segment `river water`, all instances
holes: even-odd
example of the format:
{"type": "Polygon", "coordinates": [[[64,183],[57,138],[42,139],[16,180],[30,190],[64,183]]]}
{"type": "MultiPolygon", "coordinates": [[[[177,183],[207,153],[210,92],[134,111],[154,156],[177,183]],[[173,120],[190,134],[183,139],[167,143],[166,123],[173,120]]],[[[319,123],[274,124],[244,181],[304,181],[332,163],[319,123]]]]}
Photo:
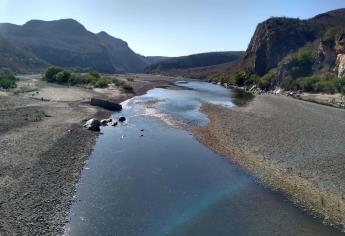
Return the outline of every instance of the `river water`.
{"type": "Polygon", "coordinates": [[[116,127],[103,127],[93,152],[83,171],[77,190],[76,200],[71,210],[69,223],[66,228],[66,235],[107,235],[130,236],[191,235],[199,236],[233,235],[336,235],[340,233],[314,219],[300,209],[294,206],[278,193],[267,190],[255,182],[253,178],[195,140],[191,134],[181,127],[206,125],[208,117],[198,111],[203,101],[229,107],[243,102],[243,94],[220,86],[199,82],[179,82],[180,90],[158,88],[151,90],[146,94],[126,101],[122,112],[113,114],[113,117],[126,116],[128,121],[116,127]]]}

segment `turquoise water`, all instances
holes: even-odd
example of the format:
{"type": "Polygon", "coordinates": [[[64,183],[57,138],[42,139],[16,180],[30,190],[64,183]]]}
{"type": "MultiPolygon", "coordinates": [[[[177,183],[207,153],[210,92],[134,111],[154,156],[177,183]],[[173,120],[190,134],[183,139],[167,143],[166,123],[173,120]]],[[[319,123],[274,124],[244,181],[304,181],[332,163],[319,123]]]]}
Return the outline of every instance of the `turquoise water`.
{"type": "Polygon", "coordinates": [[[70,223],[67,227],[66,234],[73,235],[113,235],[126,236],[195,235],[199,236],[208,235],[339,235],[337,231],[325,226],[288,202],[279,194],[265,189],[256,183],[253,178],[195,140],[192,135],[180,127],[186,125],[205,125],[208,120],[206,116],[198,111],[202,102],[208,102],[230,107],[237,103],[237,92],[215,85],[199,82],[177,83],[186,90],[153,89],[145,95],[131,99],[124,104],[124,110],[120,113],[114,113],[114,117],[124,116],[128,118],[127,122],[116,127],[103,127],[93,152],[84,170],[77,190],[76,201],[70,213],[70,223]]]}

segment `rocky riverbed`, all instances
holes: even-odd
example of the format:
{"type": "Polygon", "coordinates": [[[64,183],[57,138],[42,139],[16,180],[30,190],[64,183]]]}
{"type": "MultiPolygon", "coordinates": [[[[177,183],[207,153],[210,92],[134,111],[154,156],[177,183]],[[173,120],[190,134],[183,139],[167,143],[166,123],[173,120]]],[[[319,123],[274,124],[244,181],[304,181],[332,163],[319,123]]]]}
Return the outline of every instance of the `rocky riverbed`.
{"type": "Polygon", "coordinates": [[[156,86],[172,86],[174,80],[170,77],[148,76],[137,76],[132,85],[136,93],[127,94],[115,87],[103,89],[88,89],[50,84],[40,81],[39,76],[21,76],[16,90],[0,92],[0,235],[60,235],[63,231],[63,227],[66,222],[66,215],[73,198],[76,183],[86,160],[89,156],[95,141],[99,133],[86,130],[82,127],[86,120],[92,118],[102,119],[110,117],[111,112],[89,104],[90,98],[95,96],[120,102],[138,94],[142,94],[156,86]]]}
{"type": "Polygon", "coordinates": [[[204,104],[201,110],[210,117],[210,123],[205,127],[194,129],[194,133],[202,143],[213,149],[252,174],[269,187],[280,191],[297,204],[305,207],[315,214],[324,218],[325,223],[345,224],[345,181],[345,147],[344,143],[345,131],[345,113],[344,109],[338,109],[281,96],[271,95],[258,95],[248,106],[229,109],[209,104],[204,104]]]}

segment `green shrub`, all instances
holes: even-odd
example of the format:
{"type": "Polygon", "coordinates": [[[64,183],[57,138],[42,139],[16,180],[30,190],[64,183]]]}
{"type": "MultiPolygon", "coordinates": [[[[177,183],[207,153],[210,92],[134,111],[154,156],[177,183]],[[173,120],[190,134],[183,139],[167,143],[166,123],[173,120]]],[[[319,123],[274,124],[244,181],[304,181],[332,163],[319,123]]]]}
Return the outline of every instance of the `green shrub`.
{"type": "Polygon", "coordinates": [[[57,67],[51,66],[47,68],[44,74],[43,80],[46,80],[48,82],[56,82],[56,76],[58,73],[63,71],[63,69],[57,67]]]}
{"type": "Polygon", "coordinates": [[[124,85],[125,83],[126,85],[126,82],[122,80],[117,78],[113,78],[112,81],[117,87],[120,87],[124,85]]]}
{"type": "Polygon", "coordinates": [[[269,71],[269,72],[259,79],[258,84],[259,87],[264,90],[269,90],[272,86],[277,77],[277,70],[278,69],[274,68],[269,71]]]}
{"type": "Polygon", "coordinates": [[[255,84],[256,86],[259,82],[260,78],[258,75],[254,74],[253,74],[249,77],[250,78],[246,80],[244,84],[247,88],[248,87],[251,86],[255,84]]]}
{"type": "Polygon", "coordinates": [[[130,76],[127,76],[126,79],[128,82],[133,82],[134,81],[134,77],[130,76]]]}
{"type": "Polygon", "coordinates": [[[108,85],[112,83],[112,79],[107,77],[103,77],[101,78],[100,78],[96,81],[94,86],[98,88],[104,88],[108,86],[108,85]]]}
{"type": "Polygon", "coordinates": [[[331,27],[327,29],[322,38],[322,40],[327,42],[329,41],[333,41],[335,40],[336,32],[337,34],[337,29],[335,27],[331,27]]]}
{"type": "Polygon", "coordinates": [[[71,78],[71,73],[67,71],[62,71],[58,72],[55,76],[55,79],[57,83],[63,84],[69,82],[71,78]]]}
{"type": "Polygon", "coordinates": [[[122,86],[125,91],[129,93],[133,93],[134,92],[134,88],[130,85],[126,83],[127,84],[125,84],[122,86]]]}
{"type": "Polygon", "coordinates": [[[4,74],[0,75],[0,88],[7,89],[15,88],[17,87],[16,82],[17,79],[12,75],[7,74],[4,74]]]}
{"type": "Polygon", "coordinates": [[[309,76],[311,77],[303,77],[296,80],[296,82],[298,86],[298,88],[306,92],[313,92],[314,90],[314,86],[319,80],[318,78],[314,76],[309,76]]]}
{"type": "Polygon", "coordinates": [[[98,79],[101,78],[100,74],[98,72],[94,71],[90,71],[88,74],[98,79]]]}
{"type": "Polygon", "coordinates": [[[45,72],[43,79],[49,82],[64,84],[75,85],[83,85],[87,87],[94,87],[103,88],[108,86],[108,84],[113,83],[113,79],[109,77],[101,77],[97,72],[93,71],[89,72],[85,74],[72,73],[70,72],[57,67],[49,67],[45,72]]]}
{"type": "Polygon", "coordinates": [[[336,90],[341,93],[345,94],[345,77],[341,77],[343,78],[338,78],[334,79],[333,83],[336,90]]]}

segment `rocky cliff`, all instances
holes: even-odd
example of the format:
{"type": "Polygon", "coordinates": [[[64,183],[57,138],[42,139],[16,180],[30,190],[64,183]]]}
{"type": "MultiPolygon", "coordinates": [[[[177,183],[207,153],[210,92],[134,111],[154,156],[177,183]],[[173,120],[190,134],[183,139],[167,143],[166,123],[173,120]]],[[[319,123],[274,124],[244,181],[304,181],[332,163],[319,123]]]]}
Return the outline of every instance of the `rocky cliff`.
{"type": "Polygon", "coordinates": [[[302,48],[307,47],[313,50],[313,59],[314,69],[319,69],[325,66],[335,69],[340,68],[338,64],[342,65],[341,59],[336,60],[343,57],[338,55],[344,53],[344,35],[341,31],[345,29],[345,9],[340,9],[322,14],[310,19],[305,20],[286,18],[271,18],[259,24],[251,40],[242,64],[241,65],[257,75],[262,76],[269,72],[270,69],[278,67],[288,55],[295,53],[302,48]]]}

